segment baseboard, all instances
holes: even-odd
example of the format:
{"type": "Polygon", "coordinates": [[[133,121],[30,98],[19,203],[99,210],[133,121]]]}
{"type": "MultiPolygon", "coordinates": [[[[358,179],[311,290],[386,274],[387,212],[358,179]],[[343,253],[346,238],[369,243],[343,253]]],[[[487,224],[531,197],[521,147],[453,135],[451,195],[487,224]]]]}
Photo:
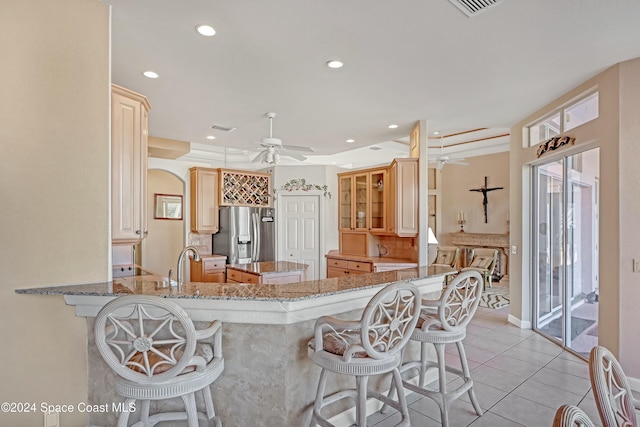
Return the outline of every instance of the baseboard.
{"type": "Polygon", "coordinates": [[[532,325],[530,321],[523,321],[520,319],[510,314],[508,316],[508,323],[510,323],[520,328],[521,329],[531,329],[532,325]]]}
{"type": "MultiPolygon", "coordinates": [[[[336,427],[350,427],[356,423],[356,415],[355,406],[349,409],[336,415],[328,420],[331,423],[336,427]]],[[[370,398],[367,401],[366,409],[368,416],[380,410],[383,404],[383,403],[374,398],[370,398]]],[[[437,370],[432,370],[427,372],[426,379],[426,385],[438,379],[438,375],[437,370]]],[[[416,375],[408,380],[409,383],[416,385],[418,384],[418,376],[416,375]]],[[[413,391],[405,389],[405,395],[407,396],[414,392],[413,391]]],[[[384,395],[389,391],[385,390],[384,395]]]]}
{"type": "Polygon", "coordinates": [[[630,386],[632,390],[632,391],[640,393],[640,379],[631,377],[627,377],[630,386]]]}

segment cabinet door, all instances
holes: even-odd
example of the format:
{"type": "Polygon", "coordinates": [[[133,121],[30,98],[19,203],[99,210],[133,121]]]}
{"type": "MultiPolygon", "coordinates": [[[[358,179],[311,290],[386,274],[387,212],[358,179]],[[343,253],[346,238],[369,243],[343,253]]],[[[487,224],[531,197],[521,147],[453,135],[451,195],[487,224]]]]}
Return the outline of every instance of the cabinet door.
{"type": "Polygon", "coordinates": [[[417,236],[418,230],[418,162],[410,159],[407,161],[401,161],[397,163],[396,189],[396,235],[403,237],[417,236]]]}
{"type": "Polygon", "coordinates": [[[354,199],[355,221],[355,225],[354,229],[358,231],[367,231],[369,228],[369,223],[370,217],[368,213],[369,209],[369,179],[370,177],[368,173],[354,175],[354,199]]]}
{"type": "Polygon", "coordinates": [[[348,275],[345,269],[344,268],[328,267],[327,268],[327,278],[339,277],[343,277],[348,275]]]}
{"type": "Polygon", "coordinates": [[[353,223],[353,195],[352,191],[353,183],[353,175],[343,175],[339,177],[339,230],[352,230],[354,226],[353,223]]]}
{"type": "Polygon", "coordinates": [[[381,170],[377,171],[369,172],[369,181],[370,185],[369,196],[369,231],[374,232],[385,232],[387,227],[386,222],[387,213],[386,210],[387,198],[386,194],[387,190],[387,170],[381,170]]]}
{"type": "Polygon", "coordinates": [[[191,168],[190,200],[191,212],[191,231],[201,233],[215,233],[219,231],[218,223],[219,219],[218,212],[217,196],[218,186],[218,174],[217,170],[206,168],[191,168]]]}
{"type": "Polygon", "coordinates": [[[136,243],[146,236],[146,170],[147,148],[147,109],[145,104],[134,97],[139,95],[132,92],[132,96],[127,96],[127,90],[114,88],[112,95],[112,121],[111,126],[112,142],[112,240],[117,243],[136,243]]]}
{"type": "Polygon", "coordinates": [[[223,272],[206,272],[204,276],[204,282],[215,283],[225,283],[226,281],[226,274],[223,272]]]}

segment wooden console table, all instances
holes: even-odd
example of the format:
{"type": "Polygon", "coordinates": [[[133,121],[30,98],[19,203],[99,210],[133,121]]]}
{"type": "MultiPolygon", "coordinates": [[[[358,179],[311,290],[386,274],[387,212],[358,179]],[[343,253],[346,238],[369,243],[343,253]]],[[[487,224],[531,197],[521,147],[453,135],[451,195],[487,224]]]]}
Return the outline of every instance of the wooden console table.
{"type": "Polygon", "coordinates": [[[506,277],[508,278],[509,270],[509,234],[497,234],[479,233],[458,232],[454,233],[450,233],[452,245],[469,248],[495,248],[499,249],[499,260],[498,265],[499,275],[501,278],[506,277]]]}

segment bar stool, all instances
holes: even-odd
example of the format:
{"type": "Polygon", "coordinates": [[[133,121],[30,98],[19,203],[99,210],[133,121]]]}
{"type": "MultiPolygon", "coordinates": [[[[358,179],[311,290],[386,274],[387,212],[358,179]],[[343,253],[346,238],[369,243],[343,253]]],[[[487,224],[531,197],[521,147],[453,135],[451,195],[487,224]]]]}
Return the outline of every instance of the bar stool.
{"type": "Polygon", "coordinates": [[[420,292],[414,285],[408,282],[397,282],[383,288],[368,303],[359,321],[346,321],[327,316],[319,318],[315,323],[314,338],[309,342],[308,353],[313,362],[322,368],[310,425],[333,426],[321,413],[322,408],[346,398],[353,398],[356,402],[356,421],[358,427],[366,427],[366,403],[368,397],[373,397],[400,411],[402,417],[401,426],[410,426],[409,415],[399,370],[402,359],[402,350],[409,340],[418,320],[420,309],[420,292]],[[397,401],[367,387],[369,376],[388,373],[392,372],[392,380],[399,392],[397,401]],[[328,372],[356,377],[356,388],[338,391],[327,396],[324,396],[328,372]]]}
{"type": "MultiPolygon", "coordinates": [[[[448,411],[451,403],[461,395],[467,392],[477,415],[483,415],[473,390],[473,381],[471,377],[462,340],[466,337],[466,327],[472,318],[478,306],[483,288],[483,279],[479,272],[467,271],[457,275],[446,288],[438,300],[422,300],[422,311],[416,328],[410,338],[421,343],[421,360],[405,362],[399,370],[403,373],[413,370],[417,370],[419,375],[417,386],[407,381],[403,382],[404,387],[432,399],[438,404],[441,414],[441,424],[445,427],[449,426],[448,411]],[[445,345],[454,343],[457,345],[462,370],[446,366],[445,353],[445,345]],[[431,368],[438,368],[439,389],[436,391],[425,389],[426,371],[431,368]],[[464,383],[455,390],[447,390],[446,372],[450,372],[462,378],[464,383]],[[438,361],[428,361],[427,344],[434,344],[438,361]]],[[[394,393],[392,387],[390,394],[394,393]]]]}
{"type": "MultiPolygon", "coordinates": [[[[215,415],[210,386],[220,375],[225,367],[222,352],[222,336],[221,323],[215,320],[204,330],[196,330],[191,320],[183,309],[168,299],[154,296],[138,295],[121,296],[107,304],[99,311],[95,324],[95,341],[101,356],[116,375],[114,379],[116,392],[125,398],[123,408],[138,408],[136,401],[140,402],[140,420],[134,425],[148,427],[164,421],[187,420],[189,427],[198,427],[198,417],[215,426],[221,427],[220,421],[215,415]],[[149,414],[150,401],[164,400],[178,397],[183,400],[185,410],[181,412],[165,412],[149,414]],[[197,411],[195,393],[200,391],[204,399],[206,413],[197,411]]],[[[127,427],[130,413],[125,409],[119,416],[117,427],[127,427]]]]}

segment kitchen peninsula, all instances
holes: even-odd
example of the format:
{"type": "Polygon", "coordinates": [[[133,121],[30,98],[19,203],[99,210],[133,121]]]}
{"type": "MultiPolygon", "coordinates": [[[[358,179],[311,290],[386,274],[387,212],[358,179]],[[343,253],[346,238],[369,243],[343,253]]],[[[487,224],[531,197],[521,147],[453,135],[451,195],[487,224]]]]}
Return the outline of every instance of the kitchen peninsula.
{"type": "MultiPolygon", "coordinates": [[[[370,298],[384,285],[398,281],[407,280],[416,284],[424,295],[431,297],[437,296],[441,290],[444,276],[455,271],[431,266],[280,285],[233,283],[187,283],[179,288],[167,286],[166,281],[132,277],[101,283],[15,290],[18,294],[63,295],[66,303],[75,306],[76,315],[87,318],[88,401],[92,404],[109,404],[121,401],[113,390],[112,373],[100,356],[96,347],[93,329],[96,315],[107,302],[123,294],[148,294],[170,298],[185,309],[198,327],[204,327],[200,323],[217,319],[223,321],[223,352],[225,360],[225,371],[213,387],[216,410],[225,425],[278,426],[306,425],[309,421],[309,409],[315,395],[315,386],[319,372],[307,356],[307,342],[312,337],[314,321],[325,314],[348,319],[357,319],[370,298]]],[[[91,413],[87,424],[99,426],[115,425],[117,413],[91,413]]],[[[331,379],[333,386],[346,386],[348,379],[331,379]]],[[[408,348],[408,354],[417,353],[417,348],[408,348]]]]}

